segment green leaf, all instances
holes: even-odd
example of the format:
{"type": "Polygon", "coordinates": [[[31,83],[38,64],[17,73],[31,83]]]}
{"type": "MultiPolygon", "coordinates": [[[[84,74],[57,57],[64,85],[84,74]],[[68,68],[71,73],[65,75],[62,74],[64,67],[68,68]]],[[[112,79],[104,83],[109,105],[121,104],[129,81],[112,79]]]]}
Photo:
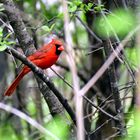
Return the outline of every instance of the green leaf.
{"type": "Polygon", "coordinates": [[[124,36],[135,27],[136,23],[135,22],[135,17],[132,12],[128,10],[126,13],[126,11],[122,9],[119,9],[115,11],[114,12],[107,16],[105,17],[107,18],[102,17],[97,19],[95,24],[95,28],[97,29],[98,34],[99,34],[104,37],[111,37],[115,35],[114,33],[115,33],[119,36],[122,37],[124,36]]]}
{"type": "Polygon", "coordinates": [[[8,46],[15,44],[15,42],[13,41],[9,41],[8,39],[12,33],[8,33],[6,36],[6,37],[3,38],[3,30],[0,26],[0,51],[4,51],[7,47],[8,46]],[[2,41],[2,39],[3,39],[3,40],[2,41]]]}
{"type": "Polygon", "coordinates": [[[59,13],[57,16],[57,18],[58,18],[62,19],[64,16],[64,14],[63,13],[59,13]]]}
{"type": "Polygon", "coordinates": [[[50,28],[47,26],[45,25],[41,27],[41,29],[47,32],[50,32],[50,28]]]}
{"type": "Polygon", "coordinates": [[[4,39],[5,40],[7,40],[10,36],[12,33],[8,33],[4,39]]]}
{"type": "Polygon", "coordinates": [[[76,11],[77,9],[77,5],[73,4],[74,3],[69,3],[69,12],[71,12],[71,13],[76,11]]]}
{"type": "Polygon", "coordinates": [[[75,0],[74,3],[77,7],[81,5],[82,3],[83,5],[82,1],[78,0],[75,0]]]}
{"type": "Polygon", "coordinates": [[[85,10],[87,11],[91,10],[91,9],[93,5],[93,3],[88,3],[88,5],[85,5],[85,10]]]}
{"type": "Polygon", "coordinates": [[[51,32],[53,29],[55,25],[56,24],[52,24],[51,27],[50,27],[46,25],[42,26],[41,29],[46,32],[51,32]]]}
{"type": "Polygon", "coordinates": [[[0,46],[0,52],[4,51],[7,47],[7,45],[5,44],[1,45],[0,46]]]}
{"type": "Polygon", "coordinates": [[[47,129],[52,132],[55,136],[62,140],[67,140],[69,136],[69,131],[68,124],[65,122],[66,121],[61,118],[57,116],[57,117],[54,118],[53,121],[52,121],[47,125],[47,129]]]}
{"type": "Polygon", "coordinates": [[[140,57],[139,53],[140,55],[140,50],[139,46],[135,46],[134,48],[126,48],[125,50],[125,54],[127,58],[128,59],[131,66],[135,71],[136,67],[137,69],[140,64],[140,57]]]}
{"type": "Polygon", "coordinates": [[[50,30],[51,31],[52,31],[55,25],[55,23],[51,25],[50,30]]]}
{"type": "Polygon", "coordinates": [[[88,8],[92,8],[93,4],[94,3],[88,3],[88,8]]]}
{"type": "Polygon", "coordinates": [[[105,9],[104,6],[105,5],[98,5],[94,7],[94,11],[97,12],[99,12],[105,9]]]}
{"type": "Polygon", "coordinates": [[[12,45],[17,44],[13,41],[10,41],[5,43],[8,45],[12,45]]]}

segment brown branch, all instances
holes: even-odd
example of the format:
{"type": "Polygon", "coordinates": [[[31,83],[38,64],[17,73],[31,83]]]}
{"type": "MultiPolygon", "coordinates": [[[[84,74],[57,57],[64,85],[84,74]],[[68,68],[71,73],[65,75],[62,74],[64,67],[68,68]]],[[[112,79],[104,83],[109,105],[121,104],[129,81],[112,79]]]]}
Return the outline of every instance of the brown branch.
{"type": "MultiPolygon", "coordinates": [[[[4,5],[5,11],[4,11],[9,19],[11,26],[12,26],[18,40],[20,45],[22,48],[25,54],[27,54],[27,49],[31,49],[34,48],[33,40],[32,38],[27,31],[26,27],[24,23],[21,18],[19,10],[15,7],[14,2],[11,0],[1,0],[0,3],[1,1],[4,5]]],[[[17,58],[21,60],[32,69],[34,69],[34,72],[39,74],[37,75],[45,81],[46,81],[47,86],[52,90],[54,94],[57,94],[57,97],[64,106],[74,121],[75,124],[75,116],[72,110],[65,99],[64,99],[60,93],[55,87],[52,82],[49,81],[49,78],[44,75],[43,71],[30,62],[28,62],[26,61],[26,57],[17,53],[14,49],[10,48],[6,50],[10,50],[13,54],[13,55],[17,56],[17,58]],[[19,58],[23,57],[22,58],[22,59],[19,58]]],[[[46,91],[45,93],[43,93],[41,94],[46,95],[46,91]]],[[[47,97],[45,95],[44,98],[46,98],[47,97]]],[[[55,103],[56,103],[59,101],[57,100],[55,103]]],[[[40,91],[45,91],[43,90],[42,90],[40,91]]],[[[42,88],[44,87],[43,85],[42,88]]],[[[48,99],[44,99],[46,100],[48,99]]],[[[53,94],[52,95],[53,97],[53,94]]]]}
{"type": "Polygon", "coordinates": [[[115,59],[116,57],[116,55],[117,54],[118,55],[123,49],[128,42],[130,38],[135,34],[133,33],[136,33],[140,27],[139,25],[138,27],[136,27],[133,31],[129,33],[123,41],[118,45],[116,49],[115,49],[116,54],[114,53],[115,52],[112,52],[106,61],[96,73],[83,88],[80,90],[82,96],[83,95],[87,93],[87,92],[97,81],[104,73],[112,63],[115,59]]]}
{"type": "MultiPolygon", "coordinates": [[[[117,83],[117,77],[115,69],[114,62],[108,67],[108,72],[110,83],[111,92],[113,95],[113,97],[115,105],[115,111],[118,116],[120,116],[119,122],[118,120],[116,123],[116,127],[120,129],[116,130],[120,132],[119,133],[122,135],[125,135],[126,134],[126,130],[124,129],[125,127],[123,112],[123,110],[121,102],[120,95],[117,83]]],[[[106,44],[105,48],[105,52],[107,57],[109,57],[109,55],[110,55],[112,51],[108,40],[107,46],[106,44]]]]}
{"type": "Polygon", "coordinates": [[[71,117],[72,121],[73,119],[74,124],[76,124],[75,115],[71,108],[67,102],[67,101],[56,88],[53,83],[49,80],[49,77],[44,74],[43,70],[38,67],[26,58],[27,57],[23,55],[14,49],[9,47],[6,49],[6,53],[7,51],[9,54],[9,50],[13,55],[14,56],[21,61],[31,69],[41,80],[43,80],[50,89],[50,90],[54,91],[53,92],[59,100],[71,117]]]}
{"type": "MultiPolygon", "coordinates": [[[[109,113],[103,110],[100,106],[96,106],[91,100],[84,95],[83,94],[83,98],[92,106],[99,110],[104,114],[117,121],[120,120],[116,117],[115,117],[109,113]]],[[[56,73],[60,78],[61,79],[71,88],[74,89],[74,87],[69,83],[61,76],[59,75],[52,69],[52,71],[56,73]]],[[[104,102],[105,102],[105,101],[104,100],[104,102]]]]}
{"type": "Polygon", "coordinates": [[[24,22],[23,22],[18,10],[15,6],[12,0],[2,0],[0,1],[4,4],[5,12],[6,13],[11,25],[13,28],[16,36],[19,42],[19,43],[24,51],[25,53],[27,49],[27,48],[31,48],[35,45],[33,45],[33,40],[32,38],[27,31],[26,27],[25,26],[24,22]]]}

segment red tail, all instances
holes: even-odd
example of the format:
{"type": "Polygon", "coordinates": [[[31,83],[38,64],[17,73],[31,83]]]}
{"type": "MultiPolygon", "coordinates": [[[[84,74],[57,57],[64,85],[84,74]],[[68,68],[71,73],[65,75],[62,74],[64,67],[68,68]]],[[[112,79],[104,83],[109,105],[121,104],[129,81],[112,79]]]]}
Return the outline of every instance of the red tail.
{"type": "Polygon", "coordinates": [[[22,69],[22,70],[13,82],[10,86],[6,91],[4,94],[5,96],[9,96],[12,95],[18,85],[20,81],[24,76],[26,74],[25,69],[22,69]]]}

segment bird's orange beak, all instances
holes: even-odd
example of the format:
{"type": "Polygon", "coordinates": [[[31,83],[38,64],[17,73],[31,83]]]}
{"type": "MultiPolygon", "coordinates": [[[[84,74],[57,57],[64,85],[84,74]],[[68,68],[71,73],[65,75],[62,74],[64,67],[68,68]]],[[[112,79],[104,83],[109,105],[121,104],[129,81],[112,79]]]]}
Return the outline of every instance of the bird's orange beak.
{"type": "Polygon", "coordinates": [[[63,45],[62,47],[61,45],[58,49],[58,50],[63,51],[64,49],[63,45]]]}

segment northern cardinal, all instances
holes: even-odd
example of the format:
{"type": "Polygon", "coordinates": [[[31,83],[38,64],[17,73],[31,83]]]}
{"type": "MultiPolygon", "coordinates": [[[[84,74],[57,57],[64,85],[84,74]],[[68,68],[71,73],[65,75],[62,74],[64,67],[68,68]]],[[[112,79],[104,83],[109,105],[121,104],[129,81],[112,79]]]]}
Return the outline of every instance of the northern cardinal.
{"type": "MultiPolygon", "coordinates": [[[[62,42],[56,39],[52,39],[52,41],[48,44],[46,44],[31,55],[26,58],[35,64],[35,65],[43,69],[45,69],[51,67],[57,60],[59,56],[64,49],[62,42]]],[[[6,96],[10,96],[14,92],[20,81],[27,73],[31,71],[30,67],[24,66],[19,74],[10,86],[6,91],[4,94],[6,96]]]]}

